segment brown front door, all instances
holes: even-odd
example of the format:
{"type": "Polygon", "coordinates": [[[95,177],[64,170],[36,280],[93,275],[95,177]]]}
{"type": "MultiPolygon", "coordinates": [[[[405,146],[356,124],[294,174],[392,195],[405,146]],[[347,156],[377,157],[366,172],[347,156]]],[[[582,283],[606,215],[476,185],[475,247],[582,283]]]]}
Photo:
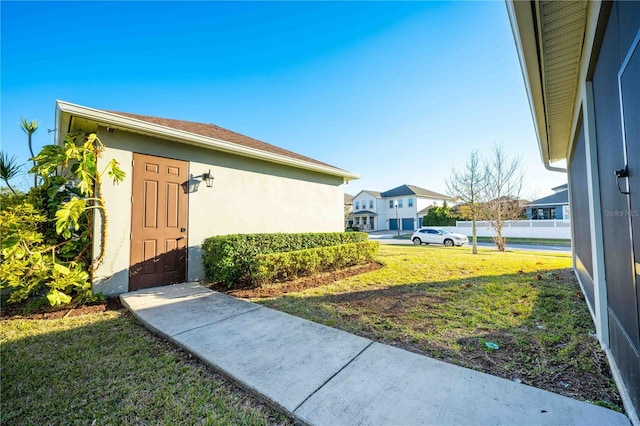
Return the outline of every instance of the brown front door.
{"type": "Polygon", "coordinates": [[[132,225],[129,291],[175,283],[184,282],[186,277],[187,216],[188,195],[181,186],[188,178],[188,162],[134,153],[133,176],[132,225]]]}

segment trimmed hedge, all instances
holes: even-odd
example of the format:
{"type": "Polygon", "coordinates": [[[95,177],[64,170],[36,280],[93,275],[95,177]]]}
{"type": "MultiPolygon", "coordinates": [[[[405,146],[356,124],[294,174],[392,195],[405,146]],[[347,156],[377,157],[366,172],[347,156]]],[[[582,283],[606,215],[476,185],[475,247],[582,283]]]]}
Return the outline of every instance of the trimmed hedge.
{"type": "Polygon", "coordinates": [[[265,254],[257,256],[257,272],[254,283],[259,284],[276,280],[286,280],[319,272],[328,271],[373,261],[379,252],[379,241],[366,241],[350,244],[345,244],[285,252],[265,254]]]}
{"type": "Polygon", "coordinates": [[[302,233],[244,234],[236,234],[210,237],[204,240],[202,245],[203,255],[203,263],[207,280],[214,282],[224,282],[230,287],[235,283],[240,282],[253,281],[258,271],[256,258],[258,255],[308,249],[368,241],[368,234],[361,232],[335,232],[333,233],[302,233]]]}

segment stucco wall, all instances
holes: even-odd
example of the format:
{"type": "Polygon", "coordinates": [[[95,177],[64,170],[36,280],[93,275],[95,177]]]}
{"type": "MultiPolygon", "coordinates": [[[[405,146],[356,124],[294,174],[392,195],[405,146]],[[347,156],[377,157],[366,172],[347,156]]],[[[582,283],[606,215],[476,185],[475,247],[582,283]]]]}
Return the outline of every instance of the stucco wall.
{"type": "MultiPolygon", "coordinates": [[[[127,175],[125,181],[116,186],[106,181],[103,186],[103,195],[109,212],[109,227],[105,260],[95,273],[94,284],[95,291],[111,295],[128,291],[128,271],[130,256],[132,169],[132,152],[154,155],[188,161],[191,174],[196,176],[210,170],[215,179],[213,187],[208,189],[203,182],[197,192],[189,194],[188,233],[188,280],[202,280],[204,276],[201,260],[200,246],[205,237],[235,233],[293,232],[335,232],[343,230],[343,208],[344,190],[342,178],[200,148],[120,131],[108,133],[101,127],[97,133],[107,148],[101,164],[115,157],[127,175]]],[[[95,254],[99,243],[94,241],[95,254]]],[[[97,216],[96,227],[101,219],[97,216]]]]}

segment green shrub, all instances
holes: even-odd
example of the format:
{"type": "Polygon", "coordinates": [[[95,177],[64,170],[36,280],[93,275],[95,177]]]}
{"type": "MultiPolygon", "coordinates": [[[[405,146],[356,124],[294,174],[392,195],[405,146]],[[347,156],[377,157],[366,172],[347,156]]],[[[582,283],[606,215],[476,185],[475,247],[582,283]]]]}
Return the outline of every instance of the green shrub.
{"type": "Polygon", "coordinates": [[[89,276],[83,263],[73,262],[61,262],[56,257],[54,248],[46,244],[44,236],[39,230],[47,221],[44,213],[25,200],[25,195],[15,195],[16,199],[21,200],[20,204],[7,203],[11,206],[0,210],[0,221],[2,234],[0,256],[0,289],[7,289],[9,293],[8,302],[18,302],[34,295],[45,295],[52,306],[72,301],[70,294],[76,294],[76,300],[88,300],[91,295],[91,288],[88,280],[89,276]]]}
{"type": "Polygon", "coordinates": [[[368,241],[368,234],[361,232],[336,232],[332,233],[291,233],[255,234],[236,234],[212,237],[205,239],[202,245],[203,255],[203,261],[206,277],[209,281],[226,283],[229,287],[247,280],[251,282],[258,272],[256,259],[258,255],[307,249],[368,241]]]}
{"type": "Polygon", "coordinates": [[[449,207],[445,201],[442,206],[434,206],[429,209],[427,214],[423,217],[423,221],[422,226],[455,226],[456,222],[459,218],[457,214],[449,207]]]}
{"type": "Polygon", "coordinates": [[[379,252],[379,241],[365,241],[361,242],[285,252],[265,254],[257,256],[257,272],[253,278],[255,284],[260,284],[271,281],[286,280],[315,273],[337,269],[373,261],[379,252]]]}

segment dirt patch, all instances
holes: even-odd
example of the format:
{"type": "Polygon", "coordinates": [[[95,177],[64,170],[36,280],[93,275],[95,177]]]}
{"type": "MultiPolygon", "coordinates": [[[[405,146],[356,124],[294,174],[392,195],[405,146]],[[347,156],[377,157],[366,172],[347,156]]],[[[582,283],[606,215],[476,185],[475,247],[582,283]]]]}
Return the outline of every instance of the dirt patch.
{"type": "Polygon", "coordinates": [[[71,317],[109,311],[116,311],[123,308],[119,298],[109,298],[100,302],[84,305],[75,306],[74,304],[56,307],[46,306],[42,307],[33,312],[24,313],[24,307],[20,306],[9,306],[2,309],[0,316],[3,319],[53,319],[65,317],[71,317]]]}
{"type": "Polygon", "coordinates": [[[235,297],[244,298],[254,298],[277,297],[285,294],[299,291],[324,285],[353,276],[380,269],[383,265],[377,262],[372,262],[364,265],[358,265],[343,269],[319,274],[313,276],[300,278],[296,280],[269,284],[258,288],[242,289],[233,289],[231,290],[215,285],[210,286],[211,289],[229,294],[235,297]]]}

